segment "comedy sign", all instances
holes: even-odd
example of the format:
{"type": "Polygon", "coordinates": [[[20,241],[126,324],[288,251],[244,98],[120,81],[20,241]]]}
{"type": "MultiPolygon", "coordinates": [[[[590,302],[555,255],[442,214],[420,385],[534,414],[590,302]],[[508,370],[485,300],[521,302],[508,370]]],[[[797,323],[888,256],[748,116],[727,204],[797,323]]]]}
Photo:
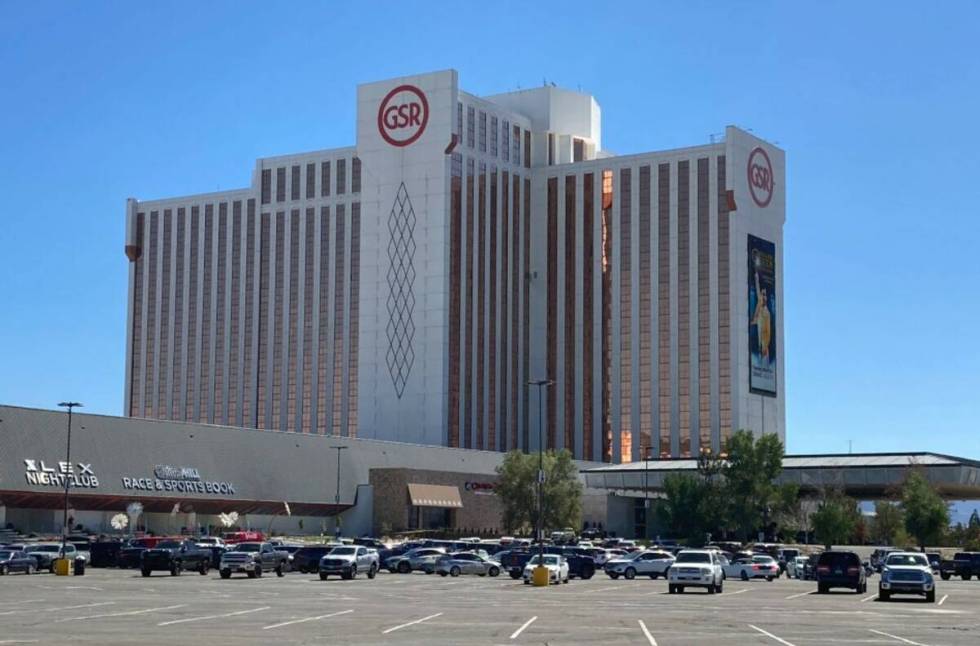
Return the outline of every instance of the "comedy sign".
{"type": "Polygon", "coordinates": [[[777,390],[776,299],[775,245],[771,242],[749,235],[748,240],[748,313],[749,319],[750,391],[775,397],[777,390]]]}

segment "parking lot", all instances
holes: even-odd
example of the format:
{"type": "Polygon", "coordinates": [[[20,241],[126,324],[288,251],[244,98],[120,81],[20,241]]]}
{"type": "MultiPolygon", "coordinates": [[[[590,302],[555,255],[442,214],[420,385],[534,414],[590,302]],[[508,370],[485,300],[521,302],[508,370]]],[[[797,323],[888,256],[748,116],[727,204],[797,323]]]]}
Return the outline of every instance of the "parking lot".
{"type": "Polygon", "coordinates": [[[594,579],[539,590],[504,576],[494,578],[380,574],[374,579],[320,581],[315,575],[291,573],[283,577],[219,579],[215,571],[205,577],[187,572],[178,578],[160,574],[144,580],[136,570],[89,569],[83,577],[56,577],[49,574],[0,576],[0,644],[61,644],[65,642],[99,644],[245,643],[316,644],[643,644],[654,645],[726,643],[795,646],[806,644],[903,644],[932,646],[979,643],[980,637],[980,582],[940,581],[935,605],[913,598],[886,603],[876,601],[877,577],[869,578],[868,594],[837,593],[816,596],[814,583],[781,578],[775,581],[726,581],[724,594],[711,596],[701,591],[669,596],[664,579],[612,580],[600,572],[594,579]]]}

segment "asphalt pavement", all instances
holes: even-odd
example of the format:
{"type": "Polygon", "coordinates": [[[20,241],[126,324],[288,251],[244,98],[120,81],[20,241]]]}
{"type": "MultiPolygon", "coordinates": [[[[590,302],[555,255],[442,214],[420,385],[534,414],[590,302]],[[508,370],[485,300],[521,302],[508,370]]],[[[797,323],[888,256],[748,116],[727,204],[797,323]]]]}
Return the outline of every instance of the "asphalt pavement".
{"type": "Polygon", "coordinates": [[[635,644],[655,646],[720,644],[797,646],[823,644],[866,644],[928,646],[980,644],[980,581],[938,581],[936,604],[911,597],[887,603],[876,601],[877,577],[869,578],[867,595],[843,592],[815,595],[816,583],[782,579],[774,581],[727,581],[722,595],[709,595],[701,590],[669,596],[664,579],[611,580],[601,572],[590,580],[537,589],[505,576],[493,578],[381,573],[374,579],[320,581],[317,576],[292,573],[282,577],[219,579],[215,570],[205,577],[189,572],[175,578],[161,572],[146,580],[137,570],[89,569],[83,577],[58,577],[49,574],[0,576],[0,644],[135,644],[215,643],[254,644],[423,644],[427,645],[512,644],[635,644]]]}

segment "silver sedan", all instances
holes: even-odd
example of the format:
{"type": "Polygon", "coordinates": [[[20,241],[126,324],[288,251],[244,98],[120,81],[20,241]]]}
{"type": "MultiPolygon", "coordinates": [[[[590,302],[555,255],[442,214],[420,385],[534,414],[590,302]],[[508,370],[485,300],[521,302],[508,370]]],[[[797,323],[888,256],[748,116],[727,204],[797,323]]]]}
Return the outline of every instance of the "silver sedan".
{"type": "Polygon", "coordinates": [[[445,555],[438,558],[435,564],[435,572],[443,576],[451,576],[455,577],[461,574],[472,574],[495,577],[500,574],[500,565],[478,554],[463,552],[445,555]]]}

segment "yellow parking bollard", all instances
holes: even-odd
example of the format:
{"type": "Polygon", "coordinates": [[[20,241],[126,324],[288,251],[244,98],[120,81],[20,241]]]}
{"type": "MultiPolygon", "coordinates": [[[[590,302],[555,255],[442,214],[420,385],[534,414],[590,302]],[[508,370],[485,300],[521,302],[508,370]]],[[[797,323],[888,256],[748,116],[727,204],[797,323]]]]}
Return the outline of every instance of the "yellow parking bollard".
{"type": "Polygon", "coordinates": [[[54,561],[54,571],[57,576],[69,576],[73,575],[74,563],[73,559],[64,558],[59,558],[54,561]]]}
{"type": "Polygon", "coordinates": [[[550,577],[548,568],[543,565],[539,565],[532,570],[532,582],[535,587],[545,587],[549,585],[549,579],[550,577]]]}

